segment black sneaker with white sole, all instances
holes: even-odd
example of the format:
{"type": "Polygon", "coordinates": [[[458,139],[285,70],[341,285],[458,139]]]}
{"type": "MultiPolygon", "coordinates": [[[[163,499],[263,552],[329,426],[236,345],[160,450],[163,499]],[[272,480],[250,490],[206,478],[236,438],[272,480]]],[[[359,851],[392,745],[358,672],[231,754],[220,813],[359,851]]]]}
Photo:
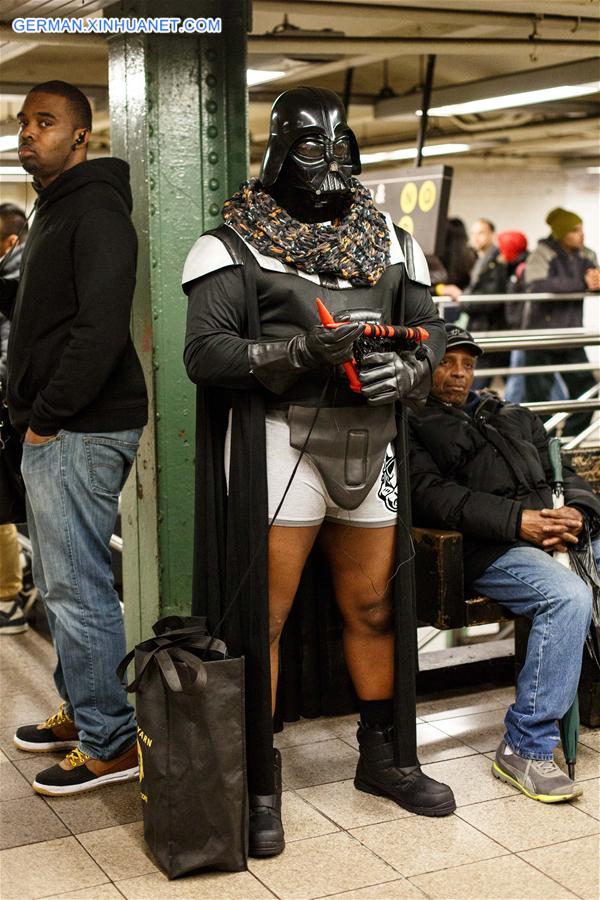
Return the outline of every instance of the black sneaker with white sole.
{"type": "Polygon", "coordinates": [[[52,715],[44,723],[21,726],[17,729],[13,739],[15,746],[22,750],[37,753],[58,751],[64,749],[71,749],[77,747],[79,736],[74,722],[66,712],[63,704],[56,714],[52,715]]]}
{"type": "Polygon", "coordinates": [[[12,635],[22,633],[28,630],[28,625],[18,596],[8,601],[0,601],[0,635],[12,635]]]}
{"type": "Polygon", "coordinates": [[[105,761],[94,759],[78,748],[74,749],[59,763],[44,770],[37,775],[32,785],[34,791],[45,796],[67,796],[92,790],[108,785],[137,779],[139,775],[137,744],[133,744],[128,750],[111,760],[105,761]]]}

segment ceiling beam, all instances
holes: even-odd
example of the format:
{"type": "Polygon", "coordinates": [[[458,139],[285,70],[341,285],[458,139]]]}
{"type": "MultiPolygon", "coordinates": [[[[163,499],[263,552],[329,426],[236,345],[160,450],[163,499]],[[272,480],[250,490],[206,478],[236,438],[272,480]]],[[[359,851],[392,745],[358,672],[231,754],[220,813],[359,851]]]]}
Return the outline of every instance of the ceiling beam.
{"type": "MultiPolygon", "coordinates": [[[[98,35],[60,33],[56,34],[36,33],[34,37],[35,43],[56,46],[65,46],[87,48],[103,48],[107,49],[108,45],[105,37],[98,35]]],[[[31,43],[33,35],[26,33],[18,33],[13,31],[10,25],[0,22],[0,41],[15,44],[31,43]]]]}
{"type": "Polygon", "coordinates": [[[33,50],[37,45],[37,43],[31,41],[19,43],[7,42],[0,43],[0,62],[3,64],[7,63],[33,50]]]}
{"type": "MultiPolygon", "coordinates": [[[[91,84],[87,84],[83,81],[76,82],[82,91],[83,90],[89,99],[93,99],[95,108],[107,107],[108,103],[108,89],[106,85],[91,84]]],[[[6,95],[25,96],[30,90],[32,86],[32,82],[11,82],[3,80],[0,86],[0,97],[6,95]]]]}
{"type": "MultiPolygon", "coordinates": [[[[249,52],[259,54],[300,55],[306,57],[328,54],[371,56],[380,59],[386,54],[390,56],[410,52],[416,55],[433,53],[444,55],[477,55],[492,53],[513,52],[516,48],[531,52],[537,49],[547,49],[564,56],[580,55],[583,50],[591,55],[600,49],[600,41],[587,39],[549,39],[537,38],[533,41],[527,38],[436,37],[432,38],[375,36],[354,37],[348,36],[340,37],[305,35],[250,35],[248,41],[249,52]]],[[[106,39],[101,35],[65,34],[35,34],[35,41],[39,44],[92,48],[106,48],[106,39]]],[[[31,35],[14,33],[8,24],[1,23],[0,28],[0,39],[16,43],[31,42],[31,35]]]]}
{"type": "MultiPolygon", "coordinates": [[[[518,93],[524,90],[531,91],[564,85],[575,85],[599,81],[600,69],[597,58],[593,58],[540,68],[532,68],[528,70],[434,89],[431,97],[430,108],[445,106],[518,93]]],[[[414,115],[421,102],[421,94],[416,92],[408,95],[383,99],[375,103],[375,118],[383,119],[414,115]]]]}
{"type": "MultiPolygon", "coordinates": [[[[527,12],[543,15],[551,15],[559,12],[564,15],[574,17],[582,17],[598,15],[597,4],[594,0],[580,0],[576,3],[571,0],[527,0],[526,6],[527,12]]],[[[437,11],[443,11],[455,6],[455,0],[411,0],[411,4],[421,9],[433,9],[437,11]]],[[[513,13],[522,12],[524,5],[523,0],[494,0],[493,5],[494,11],[503,11],[513,13]]],[[[468,0],[460,5],[467,6],[472,12],[490,10],[490,0],[468,0]]]]}
{"type": "MultiPolygon", "coordinates": [[[[509,125],[495,129],[483,130],[474,133],[461,131],[444,132],[430,136],[430,143],[440,143],[457,142],[474,143],[499,142],[496,148],[513,146],[517,148],[519,143],[540,139],[553,140],[555,136],[571,136],[575,138],[597,140],[600,124],[600,117],[592,117],[586,119],[549,121],[515,127],[509,125]]],[[[381,152],[414,145],[415,141],[399,141],[392,138],[375,139],[370,143],[362,141],[360,146],[363,152],[381,152]]]]}
{"type": "Polygon", "coordinates": [[[58,17],[77,17],[86,16],[110,4],[104,0],[3,0],[3,19],[8,20],[17,17],[37,16],[58,17]]]}
{"type": "Polygon", "coordinates": [[[533,41],[527,38],[436,37],[432,38],[375,36],[355,37],[348,36],[340,37],[305,35],[250,35],[248,45],[250,53],[257,54],[300,56],[309,59],[311,55],[334,54],[370,55],[379,60],[383,54],[398,56],[402,54],[477,55],[512,53],[516,50],[532,53],[537,50],[548,50],[559,55],[580,57],[583,51],[589,56],[600,51],[600,41],[594,40],[537,39],[533,41]]]}
{"type": "MultiPolygon", "coordinates": [[[[414,18],[420,21],[432,20],[438,25],[449,24],[454,25],[461,24],[470,25],[479,24],[500,25],[505,28],[524,25],[531,26],[537,13],[499,11],[493,8],[485,10],[471,10],[467,8],[454,9],[454,4],[446,8],[430,8],[400,3],[391,4],[358,2],[340,2],[329,0],[295,0],[287,12],[295,16],[309,15],[313,17],[323,17],[330,26],[333,15],[337,19],[346,16],[354,17],[362,15],[377,17],[378,25],[383,21],[401,23],[414,18]]],[[[573,16],[553,12],[543,14],[542,20],[538,22],[538,30],[547,25],[558,25],[562,28],[575,28],[573,16]]],[[[252,10],[256,13],[282,13],[281,0],[254,0],[252,10]]],[[[598,25],[598,17],[586,15],[580,19],[577,26],[578,30],[591,30],[596,33],[598,25]]]]}

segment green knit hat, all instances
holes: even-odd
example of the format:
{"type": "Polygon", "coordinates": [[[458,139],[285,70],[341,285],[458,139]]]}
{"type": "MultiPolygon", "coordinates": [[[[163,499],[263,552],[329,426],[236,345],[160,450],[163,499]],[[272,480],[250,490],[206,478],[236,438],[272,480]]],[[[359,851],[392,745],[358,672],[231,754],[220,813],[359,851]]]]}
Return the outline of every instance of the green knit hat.
{"type": "Polygon", "coordinates": [[[582,220],[580,216],[573,212],[557,207],[547,214],[546,222],[551,228],[552,235],[557,241],[561,241],[567,233],[575,229],[577,225],[582,224],[582,220]]]}

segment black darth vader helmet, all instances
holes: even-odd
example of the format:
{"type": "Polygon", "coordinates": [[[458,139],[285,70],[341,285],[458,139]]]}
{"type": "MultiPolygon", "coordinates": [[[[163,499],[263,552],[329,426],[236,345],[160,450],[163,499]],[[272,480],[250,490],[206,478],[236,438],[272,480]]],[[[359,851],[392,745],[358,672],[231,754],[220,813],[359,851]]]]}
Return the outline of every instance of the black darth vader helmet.
{"type": "Polygon", "coordinates": [[[346,120],[343,104],[335,93],[324,88],[300,87],[285,92],[278,97],[272,108],[269,140],[263,160],[260,177],[262,184],[291,215],[303,221],[313,222],[340,217],[349,206],[352,198],[351,176],[361,172],[360,156],[356,139],[346,120]]]}

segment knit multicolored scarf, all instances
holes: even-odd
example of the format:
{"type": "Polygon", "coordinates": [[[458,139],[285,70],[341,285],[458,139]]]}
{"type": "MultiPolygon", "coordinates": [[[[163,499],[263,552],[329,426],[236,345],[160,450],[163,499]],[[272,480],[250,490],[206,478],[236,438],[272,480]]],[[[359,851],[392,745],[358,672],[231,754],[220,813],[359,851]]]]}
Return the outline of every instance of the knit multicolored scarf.
{"type": "Polygon", "coordinates": [[[356,286],[376,284],[389,264],[390,256],[390,240],[385,216],[374,207],[370,192],[356,179],[351,179],[354,192],[352,205],[347,215],[331,224],[316,223],[312,224],[303,223],[291,217],[262,187],[257,178],[242,183],[239,191],[223,205],[223,220],[231,226],[249,243],[261,253],[278,259],[308,273],[331,273],[339,276],[356,286]]]}

